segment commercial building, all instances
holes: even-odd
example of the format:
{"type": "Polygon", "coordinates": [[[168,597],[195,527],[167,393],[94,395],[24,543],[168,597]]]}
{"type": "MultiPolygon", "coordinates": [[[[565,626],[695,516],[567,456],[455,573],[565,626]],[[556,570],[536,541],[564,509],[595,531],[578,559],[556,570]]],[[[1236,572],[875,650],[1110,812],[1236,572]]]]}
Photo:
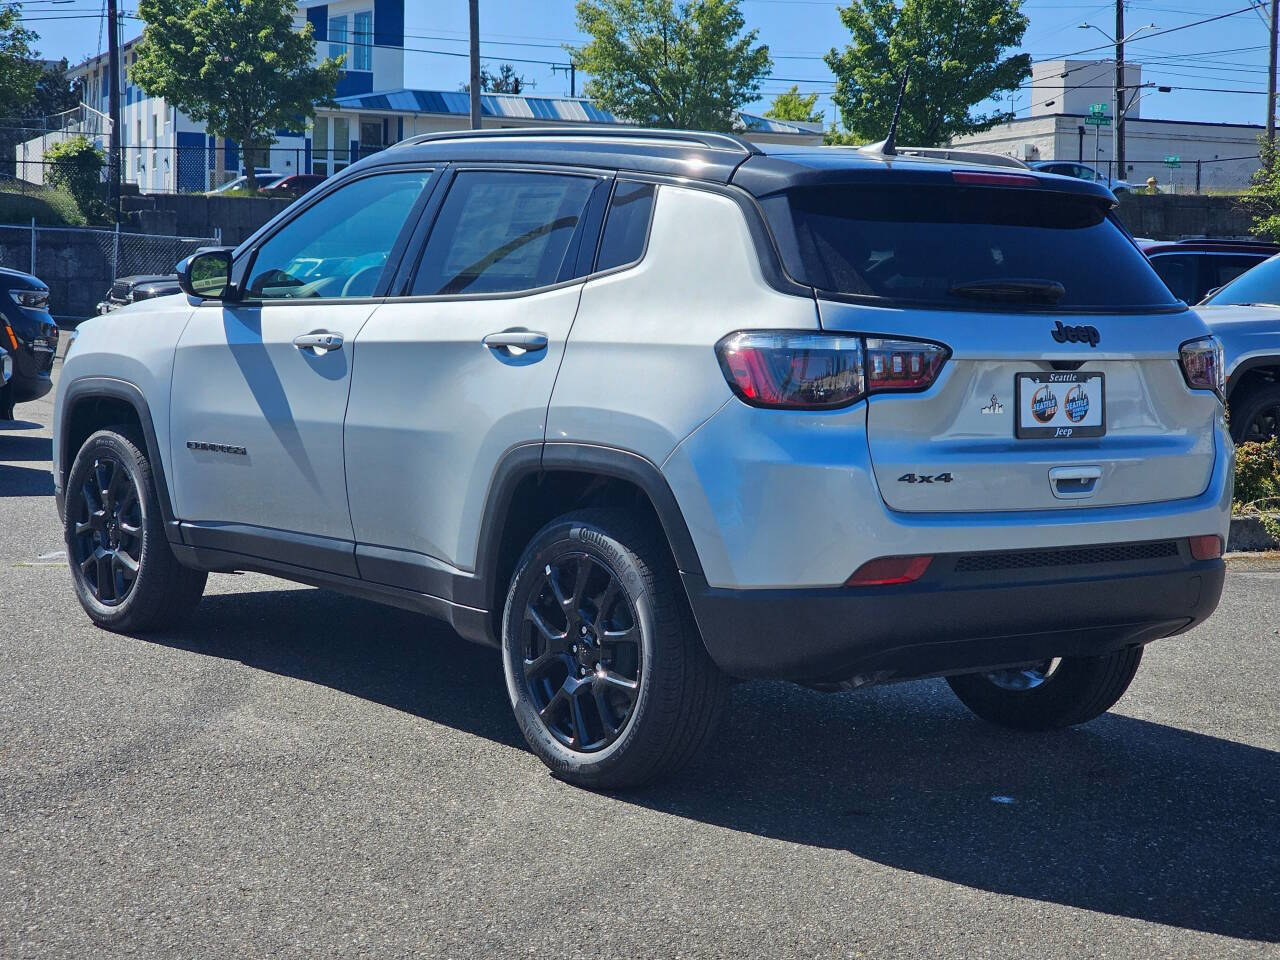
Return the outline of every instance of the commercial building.
{"type": "MultiPolygon", "coordinates": [[[[1113,158],[1111,128],[1115,115],[1112,92],[1116,67],[1112,61],[1054,60],[1034,66],[1029,113],[981,133],[956,138],[952,145],[992,151],[1025,160],[1073,160],[1092,165],[1104,173],[1112,170],[1113,158]],[[1103,111],[1110,123],[1093,123],[1098,113],[1103,111]]],[[[1141,117],[1145,100],[1162,95],[1154,85],[1143,85],[1140,64],[1126,64],[1125,171],[1118,176],[1140,186],[1154,176],[1162,189],[1180,192],[1234,190],[1246,187],[1259,165],[1257,138],[1264,132],[1261,125],[1166,120],[1141,117]]]]}

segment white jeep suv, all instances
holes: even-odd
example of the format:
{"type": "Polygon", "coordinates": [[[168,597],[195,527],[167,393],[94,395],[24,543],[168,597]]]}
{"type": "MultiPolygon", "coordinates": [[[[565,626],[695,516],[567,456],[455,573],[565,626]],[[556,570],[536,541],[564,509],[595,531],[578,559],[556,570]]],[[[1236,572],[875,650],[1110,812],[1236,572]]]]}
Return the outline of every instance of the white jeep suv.
{"type": "Polygon", "coordinates": [[[1084,722],[1108,709],[1130,684],[1146,643],[1191,628],[1219,602],[1232,483],[1232,444],[1223,423],[1221,355],[1199,317],[1173,298],[1110,212],[1115,198],[1097,184],[972,163],[839,149],[759,149],[728,135],[592,129],[437,135],[410,140],[351,166],[235,248],[202,250],[179,267],[185,294],[143,302],[82,324],[57,386],[55,476],[78,599],[97,624],[119,631],[163,630],[197,606],[209,571],[257,570],[442,617],[466,638],[500,646],[512,707],[531,748],[561,777],[596,788],[635,785],[677,768],[708,739],[732,678],[777,677],[827,689],[944,674],[962,701],[988,721],[1031,730],[1084,722]]]}

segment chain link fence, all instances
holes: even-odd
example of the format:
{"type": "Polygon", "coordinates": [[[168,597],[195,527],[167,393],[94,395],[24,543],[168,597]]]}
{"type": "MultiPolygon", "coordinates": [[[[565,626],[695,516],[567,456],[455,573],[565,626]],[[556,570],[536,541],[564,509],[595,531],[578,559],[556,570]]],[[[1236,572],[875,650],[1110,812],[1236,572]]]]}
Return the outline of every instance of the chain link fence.
{"type": "Polygon", "coordinates": [[[221,237],[186,237],[135,233],[111,229],[40,226],[34,223],[27,226],[0,225],[0,267],[33,274],[50,286],[50,310],[59,321],[73,321],[93,315],[117,278],[142,274],[172,274],[177,263],[203,246],[218,245],[221,237]]]}

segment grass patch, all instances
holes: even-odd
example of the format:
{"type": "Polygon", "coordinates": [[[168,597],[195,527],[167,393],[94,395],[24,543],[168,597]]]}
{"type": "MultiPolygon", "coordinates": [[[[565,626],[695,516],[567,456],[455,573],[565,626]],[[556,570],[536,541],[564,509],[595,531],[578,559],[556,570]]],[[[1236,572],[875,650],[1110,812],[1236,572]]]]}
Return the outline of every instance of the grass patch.
{"type": "Polygon", "coordinates": [[[18,225],[27,225],[34,218],[37,224],[43,226],[83,226],[87,224],[87,219],[69,193],[65,189],[40,186],[7,178],[0,178],[0,222],[18,225]]]}

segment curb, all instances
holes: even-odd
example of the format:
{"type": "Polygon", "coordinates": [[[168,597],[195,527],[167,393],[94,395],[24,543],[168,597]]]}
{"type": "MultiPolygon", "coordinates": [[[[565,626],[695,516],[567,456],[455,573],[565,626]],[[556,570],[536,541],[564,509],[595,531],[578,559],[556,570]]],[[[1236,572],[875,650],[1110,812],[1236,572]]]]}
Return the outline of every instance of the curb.
{"type": "Polygon", "coordinates": [[[1273,537],[1264,529],[1261,517],[1256,515],[1234,516],[1231,521],[1227,547],[1227,552],[1274,550],[1280,547],[1280,541],[1273,537]]]}

